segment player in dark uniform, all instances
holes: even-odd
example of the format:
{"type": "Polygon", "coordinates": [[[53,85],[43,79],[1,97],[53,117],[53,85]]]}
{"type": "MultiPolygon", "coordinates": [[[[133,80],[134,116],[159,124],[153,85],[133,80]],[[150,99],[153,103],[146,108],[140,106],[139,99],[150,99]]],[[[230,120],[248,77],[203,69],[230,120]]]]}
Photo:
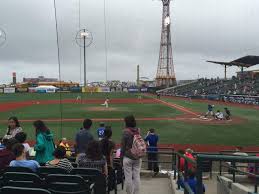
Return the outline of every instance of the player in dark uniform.
{"type": "Polygon", "coordinates": [[[157,99],[160,99],[160,93],[157,93],[157,99]]]}
{"type": "Polygon", "coordinates": [[[224,108],[225,110],[225,118],[226,120],[230,120],[230,118],[231,114],[229,109],[228,108],[224,108]]]}
{"type": "Polygon", "coordinates": [[[213,111],[214,107],[214,105],[208,104],[208,110],[206,114],[205,115],[206,118],[210,113],[212,117],[213,116],[215,115],[213,111]]]}

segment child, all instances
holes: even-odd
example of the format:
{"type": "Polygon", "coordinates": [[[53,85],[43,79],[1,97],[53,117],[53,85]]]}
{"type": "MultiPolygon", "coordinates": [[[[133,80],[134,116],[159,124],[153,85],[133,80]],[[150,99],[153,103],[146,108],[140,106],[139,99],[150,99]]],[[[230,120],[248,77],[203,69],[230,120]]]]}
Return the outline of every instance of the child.
{"type": "Polygon", "coordinates": [[[66,156],[69,157],[72,155],[71,149],[68,143],[66,138],[62,138],[62,139],[59,144],[59,146],[64,147],[66,151],[66,156]]]}
{"type": "Polygon", "coordinates": [[[25,151],[27,156],[29,155],[29,152],[31,148],[29,144],[27,143],[25,143],[27,138],[27,134],[24,132],[20,132],[15,135],[15,139],[20,143],[23,144],[24,148],[25,151]]]}

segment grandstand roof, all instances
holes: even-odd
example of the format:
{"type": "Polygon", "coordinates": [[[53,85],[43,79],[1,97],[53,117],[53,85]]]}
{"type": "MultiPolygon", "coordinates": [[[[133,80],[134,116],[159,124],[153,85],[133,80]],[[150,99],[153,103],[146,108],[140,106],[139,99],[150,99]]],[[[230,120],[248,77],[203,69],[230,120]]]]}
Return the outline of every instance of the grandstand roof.
{"type": "Polygon", "coordinates": [[[206,61],[208,62],[222,65],[231,66],[246,67],[246,68],[259,64],[259,56],[255,56],[247,55],[249,56],[245,56],[230,62],[226,62],[214,61],[206,61]]]}

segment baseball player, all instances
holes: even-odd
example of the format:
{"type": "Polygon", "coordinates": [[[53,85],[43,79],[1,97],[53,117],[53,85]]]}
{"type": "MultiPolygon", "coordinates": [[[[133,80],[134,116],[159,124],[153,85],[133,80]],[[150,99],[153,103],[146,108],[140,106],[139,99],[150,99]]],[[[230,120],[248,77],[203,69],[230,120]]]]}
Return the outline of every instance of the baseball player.
{"type": "Polygon", "coordinates": [[[102,104],[101,105],[106,107],[107,109],[109,106],[109,98],[106,98],[105,102],[102,104]]]}

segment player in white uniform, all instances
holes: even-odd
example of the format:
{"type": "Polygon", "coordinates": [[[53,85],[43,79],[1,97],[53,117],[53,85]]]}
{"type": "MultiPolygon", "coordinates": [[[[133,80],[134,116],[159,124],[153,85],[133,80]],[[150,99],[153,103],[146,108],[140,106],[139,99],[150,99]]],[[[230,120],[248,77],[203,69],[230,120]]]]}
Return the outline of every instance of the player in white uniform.
{"type": "Polygon", "coordinates": [[[102,104],[101,105],[106,107],[107,109],[109,106],[109,98],[106,98],[105,102],[102,104]]]}
{"type": "Polygon", "coordinates": [[[78,95],[76,99],[77,104],[79,102],[81,102],[81,95],[78,95]]]}

